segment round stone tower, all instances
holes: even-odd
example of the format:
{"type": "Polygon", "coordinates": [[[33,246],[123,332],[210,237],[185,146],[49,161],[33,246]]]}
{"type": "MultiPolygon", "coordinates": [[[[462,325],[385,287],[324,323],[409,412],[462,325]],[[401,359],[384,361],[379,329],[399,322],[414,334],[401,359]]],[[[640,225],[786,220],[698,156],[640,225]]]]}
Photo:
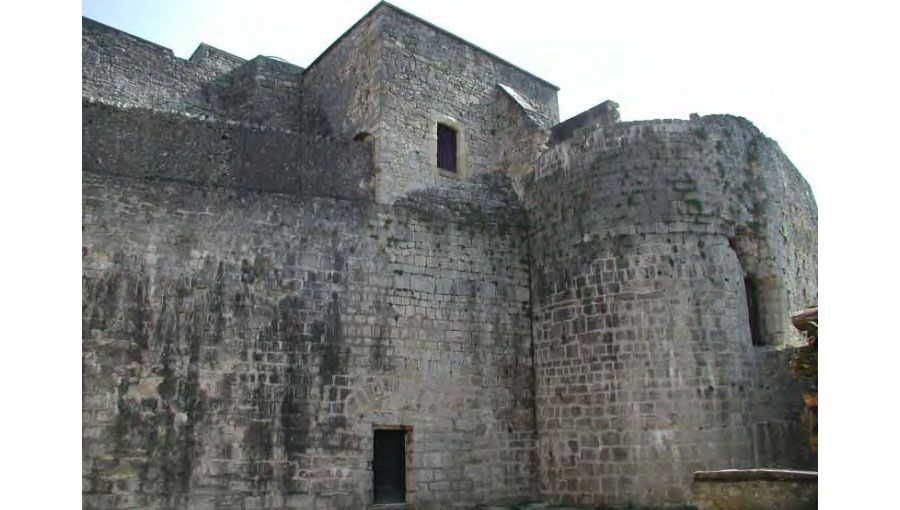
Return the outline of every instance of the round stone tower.
{"type": "Polygon", "coordinates": [[[786,347],[798,341],[790,325],[790,312],[817,303],[817,209],[809,187],[778,147],[746,120],[726,115],[678,120],[635,122],[583,127],[554,140],[521,185],[531,220],[533,326],[539,477],[541,494],[570,503],[682,503],[690,499],[690,478],[694,470],[763,467],[809,467],[814,461],[798,419],[803,397],[789,374],[786,347]]]}

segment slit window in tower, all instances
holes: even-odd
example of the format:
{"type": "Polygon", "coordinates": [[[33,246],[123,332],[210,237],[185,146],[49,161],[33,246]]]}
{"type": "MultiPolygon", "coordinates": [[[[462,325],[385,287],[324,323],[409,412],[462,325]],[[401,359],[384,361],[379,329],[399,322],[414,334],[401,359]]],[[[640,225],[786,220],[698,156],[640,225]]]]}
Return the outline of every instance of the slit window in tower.
{"type": "Polygon", "coordinates": [[[758,294],[756,285],[750,277],[745,277],[744,282],[746,297],[746,301],[748,309],[748,317],[752,344],[756,346],[765,345],[761,332],[758,299],[758,294]]]}
{"type": "Polygon", "coordinates": [[[437,123],[437,166],[442,169],[455,173],[457,172],[457,131],[451,127],[444,124],[437,123]]]}

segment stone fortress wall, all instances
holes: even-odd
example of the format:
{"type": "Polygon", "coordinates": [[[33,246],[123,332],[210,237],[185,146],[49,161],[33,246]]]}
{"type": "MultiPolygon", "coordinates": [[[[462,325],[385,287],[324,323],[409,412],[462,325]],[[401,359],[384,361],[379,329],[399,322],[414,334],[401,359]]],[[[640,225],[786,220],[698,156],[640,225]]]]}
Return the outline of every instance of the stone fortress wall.
{"type": "Polygon", "coordinates": [[[311,136],[306,133],[231,120],[206,118],[193,114],[154,110],[141,107],[117,105],[95,100],[83,100],[82,120],[83,168],[87,171],[152,181],[176,181],[199,186],[223,187],[295,195],[365,200],[373,197],[372,151],[364,145],[345,138],[311,136]]]}
{"type": "Polygon", "coordinates": [[[812,458],[796,416],[799,388],[788,371],[787,352],[773,349],[789,340],[789,321],[776,321],[782,329],[764,329],[765,346],[752,345],[743,277],[777,280],[771,293],[760,293],[762,319],[779,310],[797,310],[816,297],[815,205],[807,185],[774,144],[743,118],[711,115],[693,120],[590,124],[551,145],[524,180],[524,197],[530,221],[531,273],[541,491],[574,503],[613,503],[623,501],[651,504],[689,500],[690,477],[695,470],[759,466],[806,467],[812,458]],[[753,257],[743,254],[735,236],[754,246],[753,257]],[[745,268],[742,258],[756,261],[745,268]]]}
{"type": "Polygon", "coordinates": [[[104,98],[114,102],[142,105],[159,109],[170,109],[184,110],[199,102],[195,95],[204,84],[244,63],[243,59],[202,44],[191,59],[186,60],[175,57],[171,50],[83,17],[82,28],[82,97],[104,98]]]}
{"type": "MultiPolygon", "coordinates": [[[[84,449],[85,505],[90,508],[229,507],[359,508],[371,503],[371,434],[375,425],[411,426],[411,493],[421,508],[438,508],[533,492],[533,385],[523,211],[503,176],[462,183],[440,203],[412,199],[391,207],[373,202],[373,142],[355,141],[339,126],[332,128],[327,117],[297,117],[310,123],[295,130],[278,121],[251,122],[234,104],[201,102],[194,82],[180,95],[156,94],[154,84],[191,62],[174,60],[162,68],[108,59],[110,47],[144,43],[112,30],[103,36],[125,41],[86,47],[85,66],[139,68],[151,75],[96,87],[83,102],[84,243],[84,449]]],[[[86,20],[85,39],[97,40],[104,27],[86,20]]]]}
{"type": "Polygon", "coordinates": [[[300,77],[303,68],[269,57],[259,56],[248,61],[204,44],[200,45],[188,60],[176,57],[171,50],[83,17],[82,30],[82,96],[86,98],[168,111],[188,112],[206,117],[218,117],[284,128],[298,129],[300,77]]]}
{"type": "Polygon", "coordinates": [[[498,108],[501,92],[498,83],[512,87],[534,107],[547,127],[558,122],[557,87],[485,52],[434,26],[395,10],[385,10],[382,16],[384,79],[381,92],[382,118],[380,163],[383,174],[378,200],[389,203],[415,192],[428,192],[458,186],[458,182],[491,171],[497,159],[497,148],[503,141],[500,132],[507,118],[498,108]],[[436,130],[438,121],[458,129],[461,167],[455,175],[437,168],[435,157],[437,146],[436,130]]]}
{"type": "Polygon", "coordinates": [[[377,9],[352,27],[307,68],[302,79],[303,126],[319,133],[371,139],[376,157],[377,201],[391,204],[418,190],[436,190],[459,187],[462,179],[489,172],[496,163],[496,146],[504,141],[499,133],[507,117],[496,108],[501,92],[497,83],[509,84],[524,96],[547,128],[558,122],[556,87],[420,19],[395,9],[377,9]],[[459,129],[463,168],[456,176],[438,169],[433,154],[436,150],[436,125],[440,121],[459,129]]]}
{"type": "Polygon", "coordinates": [[[172,181],[156,181],[98,173],[84,169],[84,326],[84,449],[85,503],[88,508],[222,508],[238,506],[265,508],[360,508],[371,502],[371,454],[373,425],[412,426],[411,475],[419,508],[436,508],[528,492],[533,485],[532,375],[527,314],[528,293],[522,229],[507,222],[477,225],[429,211],[172,181]]]}
{"type": "Polygon", "coordinates": [[[589,503],[675,503],[687,500],[692,470],[726,467],[808,466],[785,354],[773,347],[791,342],[786,314],[816,301],[816,210],[809,188],[775,145],[743,119],[716,115],[688,121],[616,122],[608,104],[559,125],[555,87],[387,3],[380,3],[305,70],[269,57],[244,60],[203,44],[187,61],[158,46],[87,19],[83,24],[83,471],[85,508],[364,508],[372,505],[372,432],[379,426],[410,426],[408,500],[418,508],[471,508],[475,503],[513,497],[589,503]],[[436,122],[455,122],[464,138],[464,173],[444,175],[429,161],[436,122]],[[751,345],[743,275],[757,283],[765,347],[751,345]]]}

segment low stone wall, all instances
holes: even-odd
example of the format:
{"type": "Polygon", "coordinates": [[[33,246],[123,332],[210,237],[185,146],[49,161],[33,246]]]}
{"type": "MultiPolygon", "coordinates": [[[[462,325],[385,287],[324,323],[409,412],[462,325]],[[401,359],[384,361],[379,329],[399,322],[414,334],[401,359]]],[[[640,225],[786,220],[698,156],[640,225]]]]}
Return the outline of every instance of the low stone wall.
{"type": "Polygon", "coordinates": [[[85,172],[138,178],[148,181],[176,181],[200,186],[354,200],[371,201],[373,194],[372,147],[364,143],[330,137],[312,137],[295,131],[188,114],[82,99],[82,167],[85,172]]]}
{"type": "Polygon", "coordinates": [[[817,472],[784,470],[756,469],[758,470],[731,470],[695,472],[693,484],[693,499],[699,510],[808,510],[817,508],[817,472]]]}

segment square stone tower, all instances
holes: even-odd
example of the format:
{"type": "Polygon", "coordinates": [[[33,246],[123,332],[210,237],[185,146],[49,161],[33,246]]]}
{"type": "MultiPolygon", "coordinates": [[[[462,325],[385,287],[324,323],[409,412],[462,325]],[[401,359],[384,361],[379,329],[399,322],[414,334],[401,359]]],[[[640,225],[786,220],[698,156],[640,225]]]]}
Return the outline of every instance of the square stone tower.
{"type": "Polygon", "coordinates": [[[382,2],[356,23],[306,69],[303,81],[303,109],[305,122],[331,134],[339,133],[372,144],[377,168],[376,197],[380,203],[391,203],[417,190],[455,186],[487,171],[496,161],[503,123],[497,109],[499,97],[512,91],[547,128],[559,122],[557,87],[458,37],[390,4],[382,2]],[[439,146],[456,165],[438,164],[439,146]],[[451,141],[439,144],[439,131],[451,141]]]}

